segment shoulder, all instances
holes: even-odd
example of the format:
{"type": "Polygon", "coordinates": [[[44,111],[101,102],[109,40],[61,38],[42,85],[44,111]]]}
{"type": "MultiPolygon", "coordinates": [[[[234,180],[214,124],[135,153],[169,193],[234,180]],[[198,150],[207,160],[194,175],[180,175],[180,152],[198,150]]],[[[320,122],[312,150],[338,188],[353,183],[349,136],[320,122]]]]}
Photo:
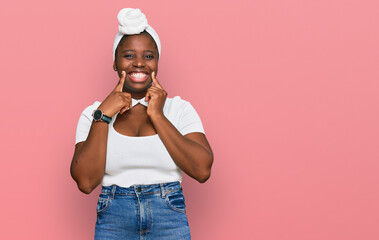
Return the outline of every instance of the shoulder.
{"type": "Polygon", "coordinates": [[[94,103],[88,106],[83,110],[82,114],[87,116],[91,116],[94,110],[98,108],[101,103],[100,101],[95,101],[94,103]]]}
{"type": "Polygon", "coordinates": [[[167,98],[165,103],[164,110],[166,116],[170,116],[174,119],[176,118],[180,118],[184,116],[192,115],[196,113],[197,115],[196,111],[190,102],[181,98],[180,96],[176,96],[172,98],[167,98]]]}
{"type": "Polygon", "coordinates": [[[190,102],[183,99],[179,96],[176,96],[172,98],[166,98],[166,100],[163,111],[168,115],[179,115],[189,106],[191,106],[190,102]]]}
{"type": "Polygon", "coordinates": [[[167,109],[170,109],[167,114],[168,118],[174,125],[183,136],[189,133],[194,132],[198,132],[205,133],[202,124],[201,120],[198,114],[190,102],[181,98],[180,96],[175,96],[177,97],[167,99],[167,109]]]}
{"type": "Polygon", "coordinates": [[[187,105],[190,104],[189,101],[187,101],[183,99],[179,96],[176,96],[172,98],[167,98],[164,107],[170,108],[181,109],[187,105]]]}

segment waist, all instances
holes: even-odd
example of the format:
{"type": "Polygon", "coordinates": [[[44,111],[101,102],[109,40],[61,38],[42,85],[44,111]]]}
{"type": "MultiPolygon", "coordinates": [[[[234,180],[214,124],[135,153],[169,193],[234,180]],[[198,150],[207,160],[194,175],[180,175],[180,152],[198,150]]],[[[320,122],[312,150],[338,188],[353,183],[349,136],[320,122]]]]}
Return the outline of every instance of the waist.
{"type": "Polygon", "coordinates": [[[150,194],[163,193],[163,195],[174,190],[182,190],[182,188],[179,181],[174,181],[176,182],[171,182],[152,184],[136,184],[129,187],[123,187],[116,185],[106,186],[102,186],[101,194],[102,193],[113,195],[125,195],[146,194],[150,194]]]}

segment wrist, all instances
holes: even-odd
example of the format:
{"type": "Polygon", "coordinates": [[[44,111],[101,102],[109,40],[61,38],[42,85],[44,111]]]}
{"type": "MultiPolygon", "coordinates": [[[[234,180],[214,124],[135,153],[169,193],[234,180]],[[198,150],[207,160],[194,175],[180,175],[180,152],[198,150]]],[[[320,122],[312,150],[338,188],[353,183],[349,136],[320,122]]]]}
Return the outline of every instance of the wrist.
{"type": "Polygon", "coordinates": [[[152,121],[159,121],[166,118],[164,114],[162,113],[164,112],[160,113],[150,114],[149,116],[152,121]]]}
{"type": "Polygon", "coordinates": [[[108,124],[111,122],[112,118],[105,114],[102,110],[98,108],[99,109],[95,109],[92,114],[93,118],[94,121],[96,122],[103,121],[101,122],[106,122],[108,124]]]}

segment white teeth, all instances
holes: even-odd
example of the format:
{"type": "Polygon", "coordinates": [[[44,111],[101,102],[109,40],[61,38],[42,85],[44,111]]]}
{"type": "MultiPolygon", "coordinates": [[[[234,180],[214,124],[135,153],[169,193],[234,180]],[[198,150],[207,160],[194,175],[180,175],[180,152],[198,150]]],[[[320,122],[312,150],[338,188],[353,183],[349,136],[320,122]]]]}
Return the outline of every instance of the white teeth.
{"type": "Polygon", "coordinates": [[[131,73],[133,74],[129,74],[133,77],[138,78],[142,78],[148,75],[144,73],[131,73]]]}

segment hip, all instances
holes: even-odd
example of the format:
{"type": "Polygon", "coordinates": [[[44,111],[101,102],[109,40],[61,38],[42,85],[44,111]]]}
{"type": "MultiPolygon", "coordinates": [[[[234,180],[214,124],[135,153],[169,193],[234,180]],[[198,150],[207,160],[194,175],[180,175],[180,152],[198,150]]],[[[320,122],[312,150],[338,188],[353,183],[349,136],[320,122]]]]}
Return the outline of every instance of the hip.
{"type": "Polygon", "coordinates": [[[182,188],[179,181],[173,182],[144,185],[136,185],[126,188],[115,185],[107,186],[102,186],[102,190],[99,196],[97,206],[97,217],[95,233],[95,239],[186,239],[190,239],[190,234],[188,221],[186,213],[186,206],[182,188]]]}

